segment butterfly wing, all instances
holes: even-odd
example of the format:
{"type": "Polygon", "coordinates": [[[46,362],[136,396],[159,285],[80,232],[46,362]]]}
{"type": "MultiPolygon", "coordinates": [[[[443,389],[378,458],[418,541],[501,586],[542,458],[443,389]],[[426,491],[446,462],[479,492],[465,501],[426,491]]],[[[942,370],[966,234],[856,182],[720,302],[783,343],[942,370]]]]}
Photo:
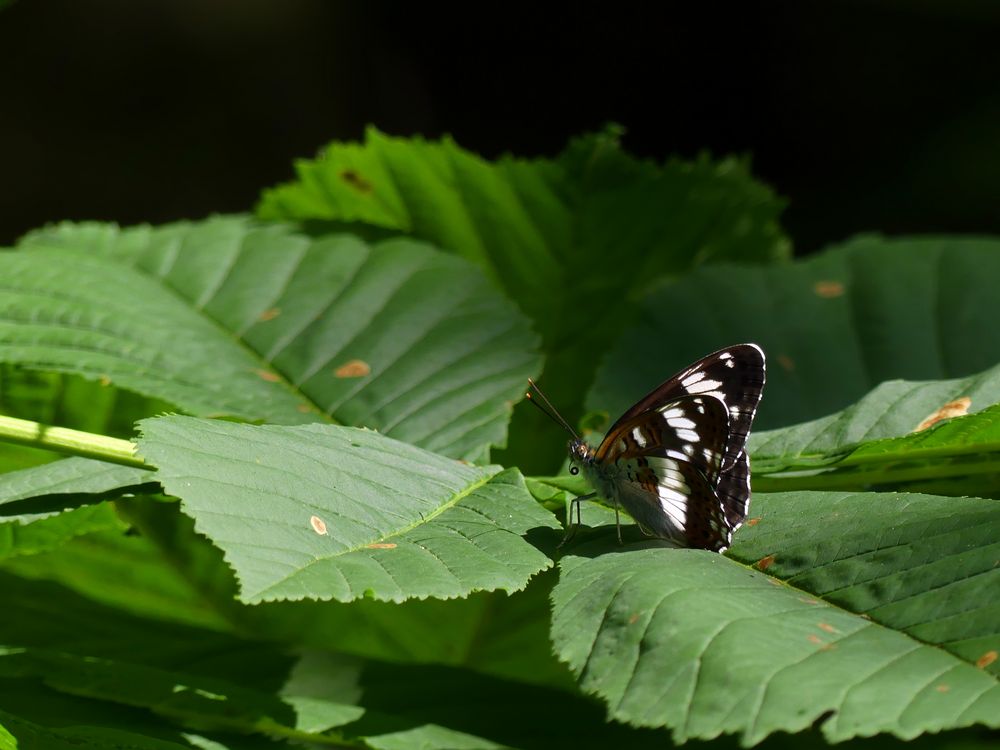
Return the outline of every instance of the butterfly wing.
{"type": "Polygon", "coordinates": [[[710,354],[661,384],[620,417],[607,433],[595,455],[597,466],[616,465],[615,483],[617,499],[639,524],[658,536],[680,538],[691,546],[721,551],[728,547],[733,533],[747,517],[750,495],[750,468],[745,446],[765,381],[765,359],[762,350],[754,344],[741,344],[710,354]]]}
{"type": "Polygon", "coordinates": [[[660,404],[623,422],[619,420],[618,426],[606,436],[596,451],[595,458],[599,463],[616,463],[624,459],[653,456],[691,463],[697,468],[714,484],[721,469],[729,435],[729,414],[725,403],[712,395],[683,397],[660,404]]]}
{"type": "Polygon", "coordinates": [[[609,429],[605,441],[617,437],[619,429],[626,423],[658,406],[685,396],[698,395],[712,396],[722,401],[729,413],[729,435],[723,460],[723,469],[729,469],[735,465],[743,452],[760,399],[765,380],[765,359],[763,351],[756,344],[739,344],[710,354],[663,382],[623,414],[609,429]]]}
{"type": "Polygon", "coordinates": [[[676,539],[688,546],[722,552],[729,547],[732,531],[715,491],[703,473],[689,462],[657,457],[625,459],[622,467],[626,473],[616,485],[617,500],[640,526],[655,536],[676,539]]]}

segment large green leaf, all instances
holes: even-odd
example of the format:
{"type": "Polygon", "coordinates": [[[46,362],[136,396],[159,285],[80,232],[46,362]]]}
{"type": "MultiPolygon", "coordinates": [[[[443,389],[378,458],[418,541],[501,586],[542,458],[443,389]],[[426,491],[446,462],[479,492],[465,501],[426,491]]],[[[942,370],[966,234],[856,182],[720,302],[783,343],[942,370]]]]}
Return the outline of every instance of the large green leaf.
{"type": "MultiPolygon", "coordinates": [[[[315,162],[297,162],[298,182],[266,191],[257,212],[262,218],[347,221],[382,227],[426,240],[477,263],[532,317],[544,337],[547,357],[545,384],[572,422],[578,416],[599,357],[633,313],[633,302],[658,275],[679,273],[704,262],[728,259],[767,261],[787,258],[789,246],[776,221],[783,203],[750,176],[746,164],[738,160],[653,163],[637,160],[620,149],[616,131],[580,138],[555,160],[523,160],[507,157],[489,163],[446,139],[439,142],[391,138],[369,128],[364,145],[333,142],[315,162]]],[[[515,417],[512,443],[502,461],[531,472],[553,471],[561,449],[535,411],[521,407],[515,417]]]]}
{"type": "Polygon", "coordinates": [[[532,575],[550,566],[550,558],[522,538],[531,530],[559,528],[553,516],[537,506],[516,470],[485,469],[460,463],[369,431],[335,426],[261,427],[183,417],[143,420],[139,452],[158,468],[157,477],[167,492],[181,498],[184,511],[196,519],[196,529],[223,550],[240,583],[242,599],[249,602],[306,598],[348,601],[365,596],[394,601],[415,597],[457,598],[478,590],[520,590],[532,575]]]}
{"type": "Polygon", "coordinates": [[[994,323],[1000,311],[992,280],[1000,275],[1000,241],[980,239],[887,239],[863,237],[793,265],[764,268],[728,266],[706,267],[650,293],[643,301],[641,320],[622,335],[605,359],[588,399],[590,409],[607,411],[614,417],[664,378],[712,350],[743,341],[761,343],[768,356],[768,383],[757,419],[759,428],[769,429],[820,417],[848,406],[882,382],[896,378],[941,379],[960,377],[983,371],[1000,361],[1000,329],[994,323]]]}
{"type": "Polygon", "coordinates": [[[107,225],[66,225],[31,235],[17,252],[0,256],[0,274],[5,292],[0,310],[0,360],[46,370],[78,373],[165,400],[195,415],[231,415],[250,420],[297,423],[329,418],[340,423],[366,425],[448,455],[480,459],[489,446],[504,443],[511,401],[519,397],[522,382],[541,366],[527,322],[467,263],[411,241],[393,240],[372,247],[346,235],[313,240],[277,225],[261,227],[240,218],[218,218],[199,223],[123,230],[107,225]]]}
{"type": "Polygon", "coordinates": [[[995,501],[892,494],[781,493],[756,495],[750,524],[738,534],[729,558],[701,550],[670,549],[649,541],[621,551],[603,538],[575,550],[561,562],[562,578],[553,593],[553,637],[557,652],[580,677],[581,687],[606,699],[611,717],[637,725],[670,727],[676,741],[735,733],[751,745],[778,731],[798,732],[816,723],[831,742],[885,731],[904,737],[977,723],[1000,727],[1000,615],[995,594],[1000,586],[1000,506],[995,501]]]}

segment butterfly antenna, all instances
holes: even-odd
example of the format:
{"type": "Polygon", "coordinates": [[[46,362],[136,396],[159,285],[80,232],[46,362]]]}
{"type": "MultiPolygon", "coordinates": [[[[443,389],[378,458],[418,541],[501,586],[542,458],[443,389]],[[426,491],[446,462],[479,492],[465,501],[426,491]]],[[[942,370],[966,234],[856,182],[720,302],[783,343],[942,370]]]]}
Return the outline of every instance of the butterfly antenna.
{"type": "Polygon", "coordinates": [[[573,436],[576,441],[580,439],[576,432],[555,408],[531,378],[528,379],[530,388],[537,394],[537,399],[533,396],[531,390],[525,393],[526,398],[550,418],[562,427],[573,436]]]}

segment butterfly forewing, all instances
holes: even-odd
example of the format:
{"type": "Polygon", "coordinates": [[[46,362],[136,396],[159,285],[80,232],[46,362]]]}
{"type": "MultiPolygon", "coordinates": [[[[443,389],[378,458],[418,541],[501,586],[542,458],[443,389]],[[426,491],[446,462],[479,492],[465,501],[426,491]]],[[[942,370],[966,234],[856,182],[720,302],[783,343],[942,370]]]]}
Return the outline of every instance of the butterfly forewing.
{"type": "Polygon", "coordinates": [[[618,427],[631,419],[660,405],[684,396],[697,395],[714,396],[724,403],[729,413],[729,436],[723,461],[723,470],[734,465],[744,448],[760,398],[765,379],[765,361],[763,351],[755,344],[741,344],[717,351],[703,358],[659,385],[622,415],[609,431],[609,435],[615,433],[618,427]]]}
{"type": "Polygon", "coordinates": [[[618,424],[616,428],[608,433],[597,450],[596,461],[613,462],[641,456],[656,456],[688,462],[699,468],[713,484],[720,471],[729,436],[729,415],[725,403],[712,395],[688,396],[663,403],[618,424]]]}

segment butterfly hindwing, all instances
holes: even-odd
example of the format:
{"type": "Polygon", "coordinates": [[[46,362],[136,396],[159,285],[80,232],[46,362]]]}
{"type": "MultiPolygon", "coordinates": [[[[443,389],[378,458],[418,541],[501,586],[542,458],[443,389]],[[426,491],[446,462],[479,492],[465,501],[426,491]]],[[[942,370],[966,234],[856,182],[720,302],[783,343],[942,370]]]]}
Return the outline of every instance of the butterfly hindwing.
{"type": "Polygon", "coordinates": [[[653,456],[626,459],[622,467],[626,471],[617,484],[617,500],[640,526],[654,536],[677,539],[688,546],[720,551],[727,548],[731,540],[731,529],[713,488],[704,474],[689,462],[653,456]]]}

